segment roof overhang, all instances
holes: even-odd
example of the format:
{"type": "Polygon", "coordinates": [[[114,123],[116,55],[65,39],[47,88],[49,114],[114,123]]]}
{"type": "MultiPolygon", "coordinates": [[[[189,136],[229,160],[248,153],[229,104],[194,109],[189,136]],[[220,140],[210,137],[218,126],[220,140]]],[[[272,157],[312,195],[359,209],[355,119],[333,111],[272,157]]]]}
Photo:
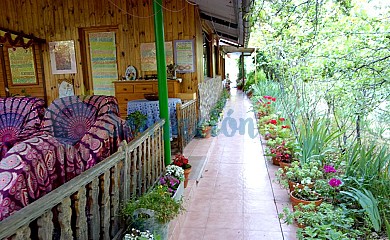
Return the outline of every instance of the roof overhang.
{"type": "Polygon", "coordinates": [[[225,45],[221,47],[222,51],[226,54],[227,53],[241,53],[247,56],[251,55],[254,51],[256,49],[252,48],[237,47],[225,45]]]}
{"type": "Polygon", "coordinates": [[[249,21],[246,16],[253,4],[253,0],[212,0],[214,1],[206,0],[192,0],[192,2],[198,5],[200,10],[200,17],[206,21],[213,29],[214,33],[218,35],[221,41],[227,40],[224,43],[234,46],[242,47],[242,46],[246,47],[248,43],[250,32],[249,21]]]}

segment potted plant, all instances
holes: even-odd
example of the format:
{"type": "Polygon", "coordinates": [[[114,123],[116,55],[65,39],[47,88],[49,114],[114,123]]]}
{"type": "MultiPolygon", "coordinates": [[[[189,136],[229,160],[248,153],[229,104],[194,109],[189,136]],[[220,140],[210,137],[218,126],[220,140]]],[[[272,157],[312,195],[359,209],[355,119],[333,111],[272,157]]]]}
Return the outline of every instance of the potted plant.
{"type": "Polygon", "coordinates": [[[130,226],[143,231],[149,230],[160,235],[162,239],[167,239],[168,235],[168,223],[178,215],[182,209],[181,202],[175,201],[171,196],[166,186],[159,185],[143,195],[137,199],[133,199],[126,203],[122,211],[123,216],[126,218],[130,226]]]}
{"type": "Polygon", "coordinates": [[[203,138],[207,138],[211,137],[211,129],[212,129],[210,125],[207,121],[200,121],[198,125],[198,129],[197,127],[198,132],[198,136],[199,136],[203,138]]]}
{"type": "Polygon", "coordinates": [[[293,161],[290,166],[285,173],[283,169],[279,169],[276,173],[276,181],[280,183],[284,188],[289,188],[292,193],[296,185],[300,186],[301,185],[310,185],[310,186],[314,185],[315,180],[323,178],[323,173],[320,169],[319,164],[315,162],[309,162],[301,166],[299,161],[293,161]]]}
{"type": "Polygon", "coordinates": [[[293,224],[295,220],[300,228],[297,231],[297,235],[298,239],[306,239],[308,236],[311,239],[358,239],[363,233],[354,227],[355,223],[353,216],[353,211],[346,208],[341,208],[328,203],[323,203],[319,206],[315,206],[314,204],[302,205],[294,211],[291,211],[288,207],[283,208],[283,212],[279,214],[279,218],[284,220],[285,223],[289,224],[293,224]]]}
{"type": "Polygon", "coordinates": [[[135,137],[144,130],[145,124],[146,126],[147,116],[143,114],[139,111],[136,111],[131,113],[126,117],[127,122],[130,127],[131,131],[133,137],[135,137]]]}
{"type": "Polygon", "coordinates": [[[192,169],[192,167],[189,163],[189,160],[184,155],[179,153],[180,154],[176,154],[173,160],[173,164],[180,167],[184,170],[184,178],[185,176],[184,184],[184,188],[186,188],[188,184],[189,176],[190,173],[192,169]]]}
{"type": "Polygon", "coordinates": [[[290,192],[290,200],[292,204],[293,208],[293,210],[300,204],[307,205],[313,203],[317,206],[318,206],[322,203],[323,199],[320,194],[317,193],[314,188],[310,188],[309,186],[305,185],[302,187],[298,187],[293,190],[295,191],[290,192]]]}

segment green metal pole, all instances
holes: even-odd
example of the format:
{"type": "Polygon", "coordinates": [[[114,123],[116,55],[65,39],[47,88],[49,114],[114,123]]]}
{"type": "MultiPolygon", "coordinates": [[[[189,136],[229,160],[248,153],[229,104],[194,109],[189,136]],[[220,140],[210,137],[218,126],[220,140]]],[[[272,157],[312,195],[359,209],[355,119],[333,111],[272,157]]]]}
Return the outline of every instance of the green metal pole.
{"type": "Polygon", "coordinates": [[[160,118],[165,119],[164,130],[164,153],[165,165],[169,165],[171,162],[171,153],[170,134],[169,123],[170,125],[168,102],[167,78],[166,71],[166,60],[165,56],[164,35],[164,28],[162,6],[162,0],[153,0],[154,26],[155,31],[156,53],[157,65],[158,87],[160,118]]]}

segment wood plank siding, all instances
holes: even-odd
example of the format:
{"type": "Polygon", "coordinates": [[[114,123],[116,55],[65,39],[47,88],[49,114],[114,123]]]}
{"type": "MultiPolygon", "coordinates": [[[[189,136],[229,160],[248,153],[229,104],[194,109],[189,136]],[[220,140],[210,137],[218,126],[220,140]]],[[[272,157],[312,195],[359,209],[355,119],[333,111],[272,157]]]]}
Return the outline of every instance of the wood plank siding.
{"type": "MultiPolygon", "coordinates": [[[[37,51],[42,53],[42,62],[36,64],[40,67],[37,71],[45,81],[48,104],[58,96],[58,79],[73,79],[76,95],[88,94],[88,82],[87,67],[83,66],[87,63],[85,49],[82,49],[84,40],[80,33],[84,30],[103,28],[117,29],[116,43],[118,76],[117,81],[125,72],[127,66],[133,65],[142,76],[146,74],[156,74],[156,72],[140,72],[141,66],[140,43],[150,43],[155,41],[154,32],[153,5],[151,0],[90,0],[86,1],[72,0],[32,0],[26,1],[17,0],[5,2],[0,9],[0,27],[33,35],[47,41],[37,51]],[[52,74],[48,42],[74,40],[77,69],[77,74],[52,74]]],[[[198,7],[188,3],[184,0],[163,0],[163,8],[165,41],[169,41],[189,39],[195,39],[196,63],[196,71],[192,73],[178,74],[183,80],[181,92],[188,93],[197,92],[198,84],[203,81],[202,57],[202,27],[198,7]]],[[[0,69],[0,84],[4,81],[2,72],[0,69]]],[[[0,92],[2,96],[5,92],[0,92]]],[[[41,91],[37,94],[42,95],[41,91]]]]}

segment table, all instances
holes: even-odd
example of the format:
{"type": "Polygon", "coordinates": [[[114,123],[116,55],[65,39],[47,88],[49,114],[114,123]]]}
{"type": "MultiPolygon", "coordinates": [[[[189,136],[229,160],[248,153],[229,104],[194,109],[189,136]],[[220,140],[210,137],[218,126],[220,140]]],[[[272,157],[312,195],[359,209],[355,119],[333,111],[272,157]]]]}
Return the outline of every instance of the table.
{"type": "MultiPolygon", "coordinates": [[[[159,105],[159,101],[151,101],[143,99],[128,101],[127,108],[127,114],[137,111],[141,111],[140,112],[148,117],[146,124],[146,128],[150,127],[160,119],[159,105]]],[[[169,98],[168,101],[169,112],[170,122],[170,134],[171,138],[173,137],[177,137],[178,133],[178,127],[176,111],[176,105],[181,102],[181,98],[169,98]]]]}

